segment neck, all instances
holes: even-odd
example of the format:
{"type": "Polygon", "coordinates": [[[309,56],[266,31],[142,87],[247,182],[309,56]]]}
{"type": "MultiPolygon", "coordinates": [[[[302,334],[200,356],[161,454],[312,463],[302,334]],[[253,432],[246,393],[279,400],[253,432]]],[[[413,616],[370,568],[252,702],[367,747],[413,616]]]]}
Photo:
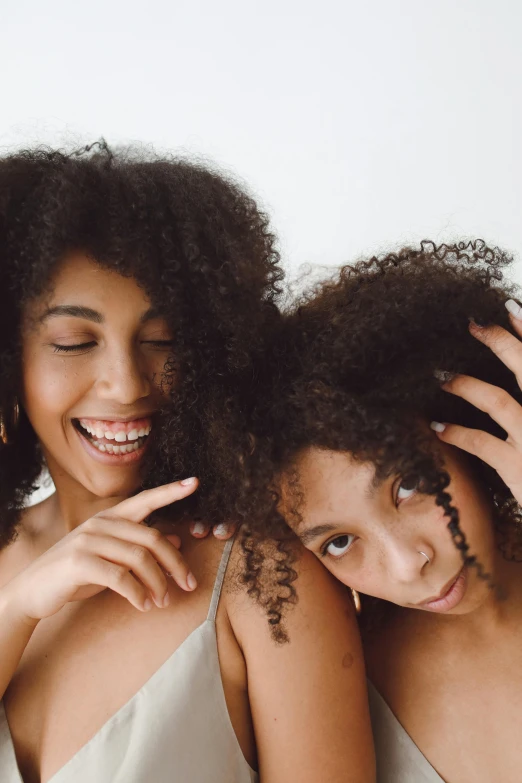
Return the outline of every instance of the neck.
{"type": "Polygon", "coordinates": [[[56,489],[53,499],[53,516],[52,525],[58,538],[65,535],[96,514],[117,504],[123,500],[124,496],[104,497],[99,497],[86,488],[80,483],[49,460],[48,468],[56,489]]]}

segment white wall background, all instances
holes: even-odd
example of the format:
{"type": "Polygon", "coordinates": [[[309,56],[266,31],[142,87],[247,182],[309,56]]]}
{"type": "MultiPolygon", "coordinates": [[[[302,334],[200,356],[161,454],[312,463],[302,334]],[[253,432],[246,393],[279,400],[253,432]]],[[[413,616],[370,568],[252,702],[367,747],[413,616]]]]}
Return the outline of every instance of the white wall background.
{"type": "Polygon", "coordinates": [[[462,235],[479,235],[517,252],[522,248],[522,151],[522,4],[517,0],[281,0],[148,0],[91,0],[87,3],[58,0],[0,0],[0,146],[4,149],[40,141],[55,144],[93,140],[103,135],[111,142],[140,141],[207,155],[242,175],[269,209],[281,238],[285,262],[293,274],[303,262],[335,264],[363,253],[427,236],[439,240],[462,235]]]}
{"type": "MultiPolygon", "coordinates": [[[[517,0],[261,0],[91,0],[87,4],[65,0],[0,0],[0,151],[40,142],[59,145],[89,142],[103,136],[113,143],[136,141],[206,155],[243,176],[269,210],[281,238],[284,261],[293,277],[304,262],[332,266],[367,252],[426,237],[441,240],[476,234],[518,253],[522,247],[522,94],[522,4],[517,0]]],[[[522,283],[522,263],[516,272],[522,283]]]]}

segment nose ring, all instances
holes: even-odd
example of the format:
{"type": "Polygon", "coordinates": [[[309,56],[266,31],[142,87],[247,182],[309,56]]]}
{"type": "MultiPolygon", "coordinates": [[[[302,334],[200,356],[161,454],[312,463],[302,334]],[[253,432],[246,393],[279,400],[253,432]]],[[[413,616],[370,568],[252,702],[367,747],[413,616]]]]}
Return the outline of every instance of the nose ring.
{"type": "Polygon", "coordinates": [[[426,559],[429,565],[430,563],[431,565],[431,559],[429,558],[427,554],[422,551],[419,551],[419,554],[423,555],[426,559]]]}

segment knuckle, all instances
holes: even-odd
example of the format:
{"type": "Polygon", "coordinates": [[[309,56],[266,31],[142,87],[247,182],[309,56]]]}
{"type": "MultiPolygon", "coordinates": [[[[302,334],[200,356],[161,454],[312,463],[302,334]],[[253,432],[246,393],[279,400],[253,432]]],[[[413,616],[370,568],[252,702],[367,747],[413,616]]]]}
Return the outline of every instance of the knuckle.
{"type": "Polygon", "coordinates": [[[147,549],[139,545],[134,545],[132,552],[132,558],[139,563],[143,563],[143,561],[147,559],[148,555],[147,549]]]}
{"type": "Polygon", "coordinates": [[[91,538],[91,534],[88,530],[84,529],[78,532],[74,539],[74,545],[76,549],[86,549],[91,538]]]}
{"type": "Polygon", "coordinates": [[[68,558],[68,562],[73,571],[77,571],[84,564],[85,560],[84,556],[80,549],[73,549],[69,554],[68,558]]]}
{"type": "Polygon", "coordinates": [[[486,442],[487,438],[486,434],[481,431],[473,431],[469,436],[469,445],[472,450],[477,452],[482,450],[486,442]]]}
{"type": "Polygon", "coordinates": [[[124,581],[127,573],[127,569],[122,566],[115,564],[110,564],[109,569],[109,580],[111,584],[116,585],[121,585],[124,581]]]}
{"type": "Polygon", "coordinates": [[[497,410],[504,410],[509,407],[511,400],[511,396],[505,391],[500,389],[496,390],[492,398],[492,407],[497,410]]]}
{"type": "Polygon", "coordinates": [[[147,533],[149,540],[152,545],[159,543],[163,538],[163,534],[156,528],[152,527],[147,529],[148,533],[147,533]]]}

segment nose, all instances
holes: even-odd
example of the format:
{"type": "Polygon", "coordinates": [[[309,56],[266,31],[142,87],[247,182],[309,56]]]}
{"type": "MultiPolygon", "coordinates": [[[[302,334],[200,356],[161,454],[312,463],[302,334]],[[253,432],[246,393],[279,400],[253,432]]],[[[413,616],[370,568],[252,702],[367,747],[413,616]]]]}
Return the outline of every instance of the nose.
{"type": "Polygon", "coordinates": [[[151,393],[152,383],[149,373],[149,369],[143,359],[132,351],[118,351],[117,355],[106,355],[104,361],[98,368],[98,377],[96,383],[96,390],[99,398],[117,403],[121,405],[130,405],[147,396],[151,393]]]}
{"type": "Polygon", "coordinates": [[[394,581],[403,584],[411,584],[423,576],[433,559],[433,549],[424,541],[405,540],[400,538],[395,538],[387,542],[387,551],[386,556],[389,574],[394,581]]]}

